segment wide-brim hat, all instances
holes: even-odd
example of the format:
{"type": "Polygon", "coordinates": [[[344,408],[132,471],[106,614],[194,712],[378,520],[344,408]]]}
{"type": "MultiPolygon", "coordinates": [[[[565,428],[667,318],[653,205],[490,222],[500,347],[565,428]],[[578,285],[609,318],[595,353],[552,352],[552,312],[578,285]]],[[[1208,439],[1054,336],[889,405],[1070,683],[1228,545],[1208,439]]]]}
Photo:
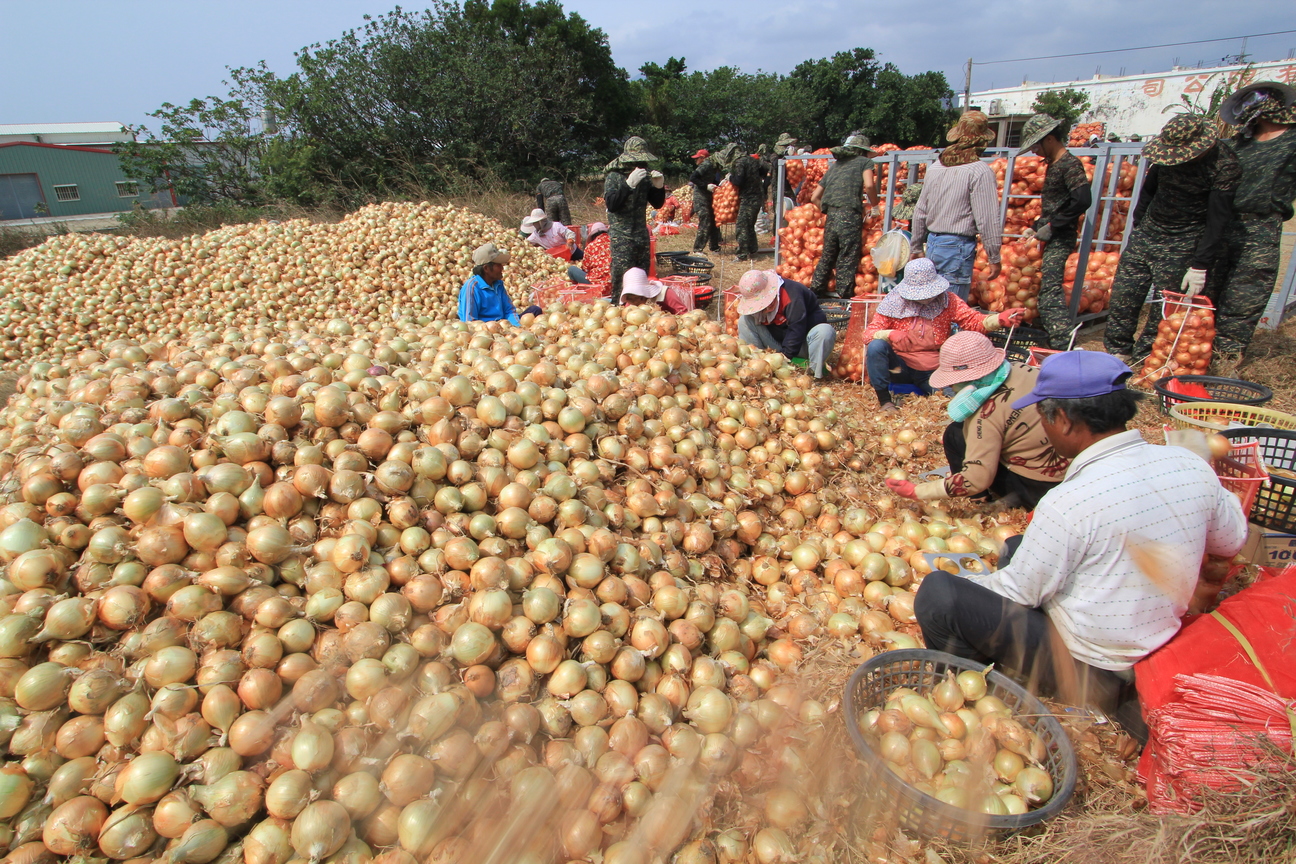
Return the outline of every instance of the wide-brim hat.
{"type": "Polygon", "coordinates": [[[647,149],[646,141],[638,136],[631,136],[624,144],[622,153],[608,165],[609,170],[626,165],[655,162],[659,159],[647,149]]]}
{"type": "Polygon", "coordinates": [[[1018,151],[1019,155],[1029,150],[1041,141],[1049,134],[1061,126],[1062,121],[1047,114],[1039,113],[1029,118],[1023,128],[1021,140],[1018,151]]]}
{"type": "Polygon", "coordinates": [[[930,385],[936,389],[977,380],[994,372],[1002,366],[1005,358],[1005,350],[994,346],[984,334],[968,330],[964,330],[950,336],[940,348],[938,369],[930,375],[930,385]]]}
{"type": "Polygon", "coordinates": [[[737,286],[738,297],[737,310],[739,315],[751,315],[766,309],[778,294],[780,287],[780,278],[775,270],[749,270],[741,277],[737,286]]]}
{"type": "Polygon", "coordinates": [[[841,146],[831,149],[831,154],[838,158],[862,156],[869,157],[877,155],[876,151],[872,149],[869,139],[863,135],[852,135],[847,137],[841,146]]]}
{"type": "Polygon", "coordinates": [[[1239,115],[1249,101],[1253,94],[1259,91],[1270,91],[1284,102],[1285,106],[1289,107],[1296,104],[1296,88],[1279,82],[1271,81],[1264,81],[1248,85],[1237,90],[1231,94],[1222,102],[1219,110],[1220,118],[1229,125],[1237,125],[1239,115]]]}
{"type": "Polygon", "coordinates": [[[522,220],[522,226],[532,226],[540,224],[548,218],[544,210],[537,208],[532,210],[528,216],[522,220]]]}
{"type": "Polygon", "coordinates": [[[775,147],[786,147],[791,146],[797,142],[797,139],[788,133],[781,133],[775,143],[775,147]]]}
{"type": "Polygon", "coordinates": [[[983,112],[974,110],[963,113],[956,124],[947,131],[946,141],[951,142],[966,141],[972,144],[985,144],[993,141],[996,136],[995,132],[989,128],[989,118],[983,112]]]}
{"type": "Polygon", "coordinates": [[[1217,144],[1217,139],[1213,125],[1203,115],[1181,114],[1172,118],[1166,123],[1161,132],[1144,146],[1143,155],[1153,164],[1168,166],[1183,164],[1204,154],[1217,144]]]}
{"type": "Polygon", "coordinates": [[[905,276],[893,289],[904,299],[914,301],[925,301],[939,296],[949,290],[949,281],[937,272],[933,261],[928,258],[916,258],[905,265],[905,276]]]}
{"type": "Polygon", "coordinates": [[[734,161],[738,154],[739,148],[736,143],[729,143],[716,154],[717,161],[722,165],[727,165],[734,161]]]}
{"type": "Polygon", "coordinates": [[[494,242],[488,242],[478,247],[473,253],[472,259],[475,266],[483,266],[487,264],[509,264],[512,255],[505,249],[501,249],[494,242]]]}
{"type": "Polygon", "coordinates": [[[629,294],[631,295],[645,297],[652,300],[659,300],[666,292],[667,286],[661,282],[649,280],[646,272],[641,268],[631,268],[623,275],[622,290],[622,296],[629,294]]]}

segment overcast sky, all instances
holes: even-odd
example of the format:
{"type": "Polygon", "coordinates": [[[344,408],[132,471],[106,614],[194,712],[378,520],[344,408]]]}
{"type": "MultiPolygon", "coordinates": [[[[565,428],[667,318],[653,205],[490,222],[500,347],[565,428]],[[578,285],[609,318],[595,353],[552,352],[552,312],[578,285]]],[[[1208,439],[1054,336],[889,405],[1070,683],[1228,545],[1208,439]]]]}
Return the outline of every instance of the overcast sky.
{"type": "MultiPolygon", "coordinates": [[[[1296,1],[1287,0],[1003,0],[870,3],[841,0],[568,0],[564,5],[607,33],[616,63],[632,73],[643,63],[683,55],[692,70],[728,65],[751,71],[789,72],[799,61],[868,46],[909,74],[930,70],[944,71],[953,89],[962,91],[967,57],[981,62],[1123,48],[1296,29],[1296,1]]],[[[280,75],[294,70],[293,52],[303,46],[331,38],[396,5],[389,0],[0,0],[0,64],[7,80],[0,87],[0,124],[113,120],[137,126],[162,103],[221,93],[225,67],[265,62],[280,75]]],[[[1174,63],[1213,65],[1243,49],[1238,40],[1062,59],[975,66],[973,91],[1035,81],[1063,81],[1108,74],[1165,71],[1174,63]]],[[[1296,55],[1296,33],[1251,39],[1245,50],[1258,62],[1296,55]]],[[[422,9],[422,3],[405,1],[404,9],[422,9]]]]}

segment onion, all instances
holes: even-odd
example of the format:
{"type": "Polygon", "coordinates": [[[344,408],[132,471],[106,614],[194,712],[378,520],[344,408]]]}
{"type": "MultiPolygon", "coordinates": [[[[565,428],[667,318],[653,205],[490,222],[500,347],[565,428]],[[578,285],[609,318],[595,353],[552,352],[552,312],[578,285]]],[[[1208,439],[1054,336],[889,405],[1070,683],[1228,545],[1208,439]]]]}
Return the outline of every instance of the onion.
{"type": "Polygon", "coordinates": [[[57,855],[70,855],[92,847],[108,816],[107,808],[98,799],[88,796],[78,796],[54,809],[44,824],[42,838],[46,848],[57,855]]]}

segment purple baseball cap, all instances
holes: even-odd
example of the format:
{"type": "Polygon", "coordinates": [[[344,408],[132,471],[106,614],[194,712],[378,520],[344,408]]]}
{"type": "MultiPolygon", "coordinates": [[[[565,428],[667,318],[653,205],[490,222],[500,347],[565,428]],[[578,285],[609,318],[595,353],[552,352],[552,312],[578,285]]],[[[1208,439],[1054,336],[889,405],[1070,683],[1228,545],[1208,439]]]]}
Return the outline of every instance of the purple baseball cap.
{"type": "Polygon", "coordinates": [[[1013,408],[1019,410],[1048,398],[1073,399],[1103,395],[1125,389],[1125,381],[1134,373],[1127,365],[1112,355],[1094,351],[1077,350],[1051,355],[1043,361],[1032,392],[1011,404],[1013,408]]]}

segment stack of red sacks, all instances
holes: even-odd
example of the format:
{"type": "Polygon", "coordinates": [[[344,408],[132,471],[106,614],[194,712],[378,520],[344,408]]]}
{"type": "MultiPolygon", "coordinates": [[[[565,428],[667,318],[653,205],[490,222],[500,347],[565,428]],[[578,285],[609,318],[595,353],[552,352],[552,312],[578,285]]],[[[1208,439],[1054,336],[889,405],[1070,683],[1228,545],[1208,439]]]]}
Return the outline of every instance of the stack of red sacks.
{"type": "Polygon", "coordinates": [[[1243,789],[1249,775],[1278,770],[1289,763],[1276,758],[1278,751],[1292,755],[1296,726],[1296,663],[1291,663],[1291,650],[1296,641],[1296,566],[1225,599],[1214,613],[1193,617],[1170,642],[1135,666],[1139,696],[1149,729],[1149,739],[1139,765],[1139,777],[1146,785],[1149,803],[1154,812],[1192,813],[1203,786],[1226,792],[1243,789]]]}

